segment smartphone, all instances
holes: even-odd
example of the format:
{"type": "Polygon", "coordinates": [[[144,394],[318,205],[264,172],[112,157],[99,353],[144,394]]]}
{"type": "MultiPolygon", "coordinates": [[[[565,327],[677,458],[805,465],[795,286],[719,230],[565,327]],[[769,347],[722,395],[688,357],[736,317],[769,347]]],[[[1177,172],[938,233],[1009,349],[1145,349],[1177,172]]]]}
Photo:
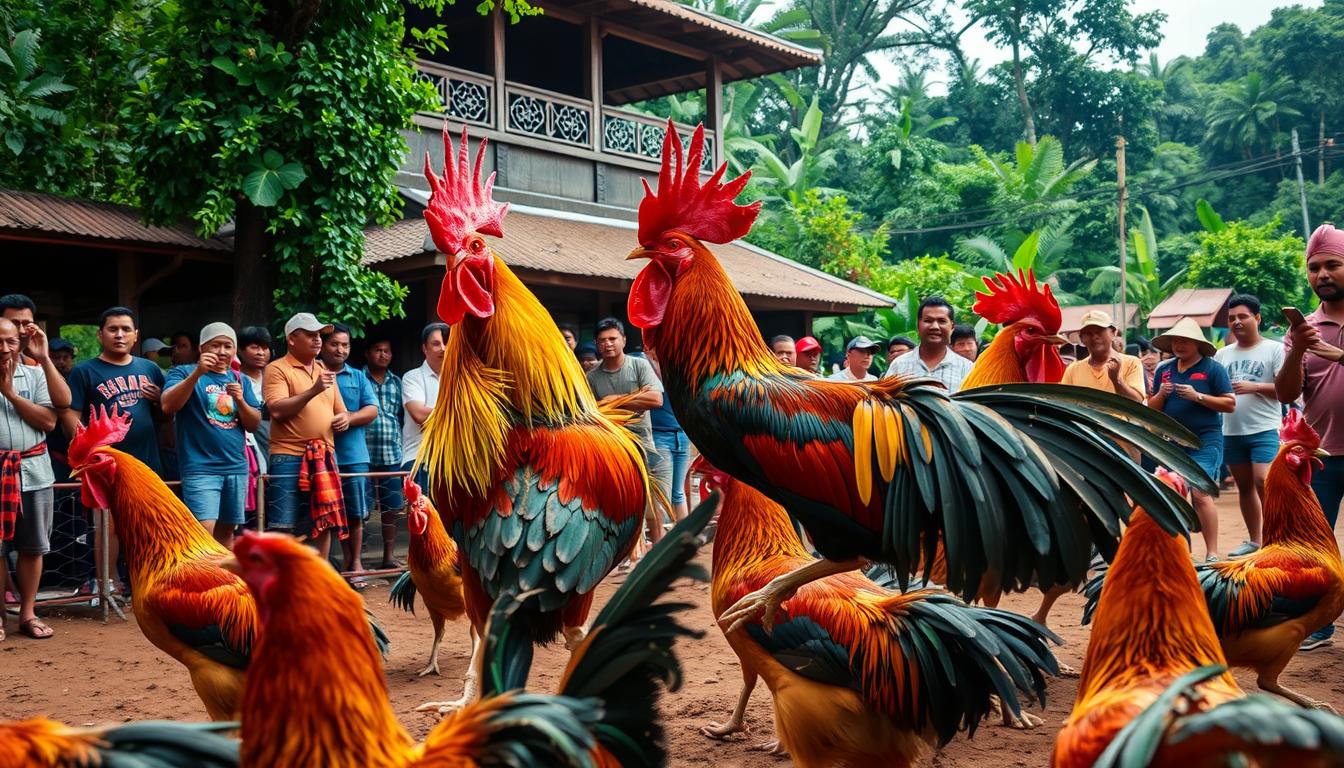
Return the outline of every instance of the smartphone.
{"type": "Polygon", "coordinates": [[[1282,315],[1289,321],[1291,327],[1296,327],[1306,322],[1305,318],[1299,309],[1290,306],[1281,308],[1282,315]]]}

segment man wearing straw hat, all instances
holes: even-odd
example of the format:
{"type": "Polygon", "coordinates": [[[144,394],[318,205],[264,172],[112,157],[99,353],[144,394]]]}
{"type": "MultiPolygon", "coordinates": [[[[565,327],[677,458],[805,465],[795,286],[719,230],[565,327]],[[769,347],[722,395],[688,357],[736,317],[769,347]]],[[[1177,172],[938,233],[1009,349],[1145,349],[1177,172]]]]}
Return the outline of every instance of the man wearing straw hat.
{"type": "MultiPolygon", "coordinates": [[[[1194,433],[1202,443],[1199,447],[1187,451],[1209,477],[1215,479],[1220,477],[1224,451],[1222,414],[1235,411],[1236,401],[1227,370],[1214,359],[1215,348],[1205,337],[1195,320],[1186,316],[1152,342],[1157,349],[1174,354],[1174,359],[1162,363],[1155,372],[1149,406],[1162,411],[1194,433]]],[[[1199,519],[1206,550],[1206,562],[1218,561],[1217,515],[1212,497],[1192,489],[1193,504],[1199,519]]]]}

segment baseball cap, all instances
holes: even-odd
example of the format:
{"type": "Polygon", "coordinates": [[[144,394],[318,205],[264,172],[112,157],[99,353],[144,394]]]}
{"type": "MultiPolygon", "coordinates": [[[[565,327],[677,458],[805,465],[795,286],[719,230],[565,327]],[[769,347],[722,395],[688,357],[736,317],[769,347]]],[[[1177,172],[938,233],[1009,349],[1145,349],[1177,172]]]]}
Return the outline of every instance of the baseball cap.
{"type": "Polygon", "coordinates": [[[74,346],[68,341],[58,337],[50,339],[48,346],[49,348],[49,352],[55,352],[64,350],[74,352],[74,346]]]}
{"type": "Polygon", "coordinates": [[[846,352],[857,349],[864,350],[870,350],[877,351],[881,346],[877,343],[865,336],[861,335],[850,340],[846,346],[846,352]]]}
{"type": "Polygon", "coordinates": [[[169,348],[169,345],[157,338],[151,338],[142,343],[141,348],[143,354],[153,354],[165,349],[169,348]]]}
{"type": "Polygon", "coordinates": [[[811,336],[806,336],[797,340],[795,348],[798,353],[817,351],[821,350],[821,346],[818,340],[811,336]]]}
{"type": "Polygon", "coordinates": [[[221,337],[225,337],[237,345],[236,333],[232,327],[226,323],[222,322],[211,322],[202,328],[200,333],[199,344],[203,345],[215,338],[221,337]]]}
{"type": "Polygon", "coordinates": [[[302,330],[311,332],[330,333],[333,329],[333,325],[319,321],[312,313],[300,312],[292,316],[286,323],[284,329],[285,337],[297,330],[302,330]]]}
{"type": "Polygon", "coordinates": [[[1091,310],[1082,315],[1080,329],[1091,327],[1114,328],[1114,325],[1111,316],[1106,312],[1102,310],[1091,310]]]}

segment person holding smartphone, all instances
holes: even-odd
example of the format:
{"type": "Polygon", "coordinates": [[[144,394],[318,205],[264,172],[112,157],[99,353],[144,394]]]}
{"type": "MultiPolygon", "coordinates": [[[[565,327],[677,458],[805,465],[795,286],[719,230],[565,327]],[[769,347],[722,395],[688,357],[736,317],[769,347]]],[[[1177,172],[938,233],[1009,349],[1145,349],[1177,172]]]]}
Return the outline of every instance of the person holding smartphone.
{"type": "MultiPolygon", "coordinates": [[[[1154,375],[1153,390],[1147,402],[1150,407],[1162,411],[1195,434],[1200,439],[1200,446],[1186,451],[1211,479],[1218,480],[1224,461],[1223,415],[1236,409],[1236,397],[1226,368],[1214,359],[1215,348],[1204,336],[1196,321],[1189,317],[1181,319],[1169,330],[1153,340],[1153,345],[1163,351],[1173,354],[1174,358],[1159,365],[1154,375]]],[[[1199,519],[1208,563],[1219,560],[1217,513],[1211,496],[1192,489],[1192,502],[1199,519]]]]}
{"type": "MultiPolygon", "coordinates": [[[[1283,367],[1274,382],[1279,403],[1292,403],[1300,396],[1304,403],[1304,418],[1322,438],[1321,448],[1331,455],[1323,459],[1325,467],[1312,475],[1312,487],[1322,505],[1327,521],[1334,527],[1344,495],[1344,232],[1327,222],[1313,232],[1306,249],[1306,266],[1309,285],[1320,300],[1319,308],[1305,317],[1295,308],[1284,308],[1284,314],[1292,326],[1289,335],[1284,338],[1285,354],[1283,367]]],[[[1303,641],[1302,650],[1311,650],[1331,643],[1335,628],[1332,624],[1319,630],[1303,641]]]]}

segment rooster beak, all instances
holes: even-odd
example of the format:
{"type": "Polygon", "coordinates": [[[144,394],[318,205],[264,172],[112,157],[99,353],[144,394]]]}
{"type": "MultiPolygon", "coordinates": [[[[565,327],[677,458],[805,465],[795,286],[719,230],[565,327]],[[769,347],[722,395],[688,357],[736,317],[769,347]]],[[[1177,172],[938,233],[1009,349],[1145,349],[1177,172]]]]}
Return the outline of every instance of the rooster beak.
{"type": "Polygon", "coordinates": [[[219,561],[218,565],[225,570],[241,576],[241,568],[239,562],[234,555],[230,555],[219,561]]]}
{"type": "Polygon", "coordinates": [[[1331,454],[1322,449],[1319,448],[1314,451],[1314,455],[1319,458],[1327,458],[1331,456],[1331,454]]]}
{"type": "Polygon", "coordinates": [[[1064,336],[1057,334],[1044,337],[1045,342],[1056,346],[1070,343],[1070,340],[1064,336]]]}
{"type": "Polygon", "coordinates": [[[85,470],[85,466],[82,465],[77,467],[72,468],[69,474],[69,479],[74,480],[78,478],[83,474],[85,470]]]}
{"type": "Polygon", "coordinates": [[[656,253],[657,252],[641,247],[632,251],[627,255],[626,260],[647,259],[653,259],[656,253]]]}

